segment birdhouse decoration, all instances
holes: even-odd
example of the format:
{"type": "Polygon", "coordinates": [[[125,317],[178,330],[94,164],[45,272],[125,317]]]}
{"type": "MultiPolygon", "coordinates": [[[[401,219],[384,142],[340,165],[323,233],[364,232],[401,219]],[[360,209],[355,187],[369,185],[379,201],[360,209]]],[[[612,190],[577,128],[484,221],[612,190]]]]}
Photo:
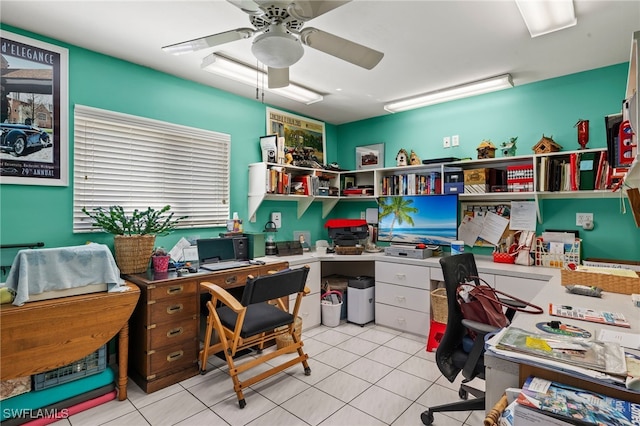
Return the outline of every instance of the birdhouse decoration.
{"type": "Polygon", "coordinates": [[[412,165],[420,165],[421,163],[421,161],[417,154],[416,154],[412,149],[409,158],[409,164],[412,165]]]}
{"type": "Polygon", "coordinates": [[[517,137],[513,137],[511,138],[510,138],[509,142],[503,142],[501,145],[502,156],[505,157],[512,157],[516,155],[516,145],[517,137]]]}
{"type": "Polygon", "coordinates": [[[562,146],[556,143],[551,137],[547,137],[543,134],[541,139],[532,147],[533,151],[537,154],[542,154],[546,153],[557,152],[561,150],[562,146]]]}
{"type": "Polygon", "coordinates": [[[495,158],[495,152],[496,148],[490,140],[483,140],[477,148],[478,155],[477,156],[478,159],[495,158]]]}
{"type": "Polygon", "coordinates": [[[396,162],[397,166],[407,166],[408,164],[409,159],[409,155],[405,149],[400,149],[396,156],[396,162]]]}

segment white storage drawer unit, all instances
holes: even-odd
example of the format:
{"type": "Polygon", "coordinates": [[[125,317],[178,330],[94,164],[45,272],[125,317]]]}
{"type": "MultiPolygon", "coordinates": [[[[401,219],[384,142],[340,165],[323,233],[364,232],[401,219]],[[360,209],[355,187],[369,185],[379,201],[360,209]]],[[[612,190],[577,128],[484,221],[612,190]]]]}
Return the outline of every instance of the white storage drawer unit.
{"type": "Polygon", "coordinates": [[[430,318],[430,268],[426,267],[385,261],[376,261],[375,270],[376,285],[375,290],[375,322],[380,325],[423,336],[428,334],[430,318]]]}

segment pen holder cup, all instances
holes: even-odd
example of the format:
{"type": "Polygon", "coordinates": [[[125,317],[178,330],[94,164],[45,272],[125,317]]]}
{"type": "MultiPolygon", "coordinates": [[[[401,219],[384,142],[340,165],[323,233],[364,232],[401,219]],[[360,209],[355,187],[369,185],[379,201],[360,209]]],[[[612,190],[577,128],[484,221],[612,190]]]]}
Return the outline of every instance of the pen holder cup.
{"type": "Polygon", "coordinates": [[[170,256],[152,256],[153,266],[155,272],[167,272],[170,258],[170,256]]]}

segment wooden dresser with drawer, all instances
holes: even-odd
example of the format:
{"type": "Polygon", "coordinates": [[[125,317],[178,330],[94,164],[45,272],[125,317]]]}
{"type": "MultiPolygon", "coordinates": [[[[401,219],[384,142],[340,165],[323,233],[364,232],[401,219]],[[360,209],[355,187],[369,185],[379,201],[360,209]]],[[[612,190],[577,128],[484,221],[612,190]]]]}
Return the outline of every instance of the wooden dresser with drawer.
{"type": "Polygon", "coordinates": [[[200,347],[200,282],[212,282],[226,289],[244,286],[248,275],[256,276],[288,268],[288,262],[276,262],[262,265],[256,265],[213,272],[200,272],[178,277],[175,272],[160,274],[151,271],[141,274],[126,275],[124,278],[138,285],[141,291],[139,300],[130,322],[129,357],[129,376],[148,394],[199,374],[198,355],[200,347]]]}

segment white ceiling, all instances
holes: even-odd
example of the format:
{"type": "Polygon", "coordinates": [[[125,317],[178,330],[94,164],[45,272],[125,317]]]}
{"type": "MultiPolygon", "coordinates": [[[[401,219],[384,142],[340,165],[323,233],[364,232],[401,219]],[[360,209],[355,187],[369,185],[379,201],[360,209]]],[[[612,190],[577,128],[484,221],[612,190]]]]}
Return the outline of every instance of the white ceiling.
{"type": "MultiPolygon", "coordinates": [[[[325,94],[324,101],[308,106],[265,92],[265,103],[335,124],[339,124],[387,114],[382,108],[386,102],[504,73],[511,73],[515,86],[628,61],[632,32],[640,29],[640,1],[574,0],[578,24],[574,27],[532,39],[513,0],[489,1],[389,1],[355,0],[310,21],[306,24],[384,52],[385,56],[373,70],[366,70],[305,46],[304,57],[290,68],[290,80],[325,94]]],[[[250,27],[248,15],[228,2],[220,0],[98,1],[61,1],[1,0],[0,17],[2,22],[16,27],[250,98],[255,100],[256,88],[202,71],[200,65],[203,57],[215,51],[251,64],[256,62],[250,51],[251,39],[237,41],[182,56],[170,55],[161,50],[163,46],[241,27],[250,27]]]]}

